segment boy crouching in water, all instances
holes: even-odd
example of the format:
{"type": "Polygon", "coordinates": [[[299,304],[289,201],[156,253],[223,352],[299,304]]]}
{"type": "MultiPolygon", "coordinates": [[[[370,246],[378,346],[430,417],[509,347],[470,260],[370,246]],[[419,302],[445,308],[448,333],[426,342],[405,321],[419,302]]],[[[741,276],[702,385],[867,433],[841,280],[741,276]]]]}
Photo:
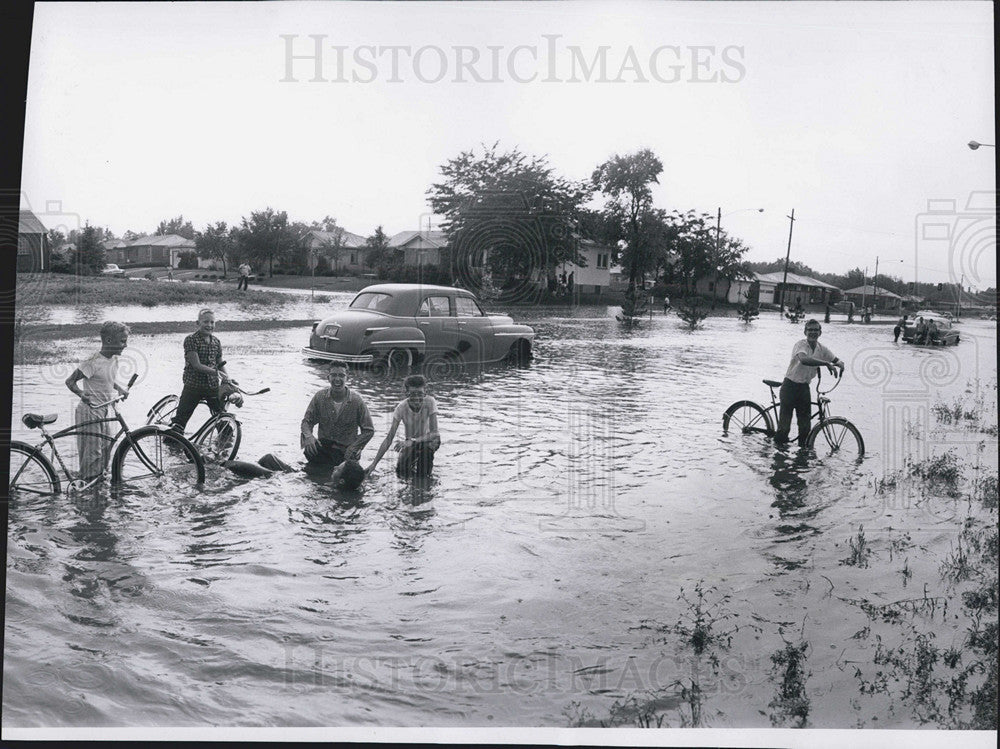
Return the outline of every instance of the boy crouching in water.
{"type": "Polygon", "coordinates": [[[411,375],[405,379],[406,399],[399,403],[394,410],[390,428],[366,474],[372,472],[391,445],[400,423],[404,424],[405,440],[396,443],[395,448],[399,453],[396,469],[397,475],[402,478],[429,475],[433,468],[434,454],[441,444],[437,421],[437,405],[434,398],[426,394],[426,379],[421,375],[411,375]]]}
{"type": "MultiPolygon", "coordinates": [[[[100,351],[81,362],[65,382],[66,386],[82,400],[75,409],[75,425],[108,418],[110,406],[93,407],[113,399],[116,390],[125,399],[129,391],[116,382],[120,354],[126,347],[130,330],[126,324],[108,321],[103,324],[100,331],[102,346],[100,351]]],[[[81,479],[90,480],[100,475],[105,469],[113,440],[110,422],[90,424],[77,437],[81,479]]]]}

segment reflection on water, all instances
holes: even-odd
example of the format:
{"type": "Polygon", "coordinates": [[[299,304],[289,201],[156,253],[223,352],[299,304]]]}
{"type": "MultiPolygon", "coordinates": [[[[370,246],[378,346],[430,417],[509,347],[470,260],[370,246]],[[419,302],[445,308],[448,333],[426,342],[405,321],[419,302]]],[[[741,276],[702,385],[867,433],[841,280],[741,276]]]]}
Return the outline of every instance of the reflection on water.
{"type": "MultiPolygon", "coordinates": [[[[870,448],[862,465],[839,466],[752,435],[722,435],[721,416],[727,404],[743,398],[768,399],[761,378],[779,376],[801,330],[774,319],[746,327],[731,319],[712,319],[692,334],[670,315],[625,331],[603,307],[514,313],[537,329],[536,360],[526,368],[492,364],[431,381],[443,436],[433,476],[418,483],[400,481],[387,459],[359,492],[344,492],[300,471],[249,480],[211,466],[204,487],[165,497],[107,490],[10,504],[4,709],[7,724],[367,725],[565,725],[564,710],[572,700],[599,707],[680,678],[662,665],[663,650],[638,624],[677,617],[677,590],[701,580],[725,590],[758,622],[823,621],[823,636],[836,643],[856,631],[829,599],[811,595],[807,574],[834,574],[841,553],[832,549],[861,522],[922,533],[927,518],[919,508],[877,505],[870,487],[891,463],[902,427],[890,407],[899,391],[927,403],[962,395],[970,380],[995,378],[995,328],[983,324],[964,334],[951,379],[926,367],[934,352],[886,347],[890,328],[828,325],[823,341],[851,365],[833,409],[858,424],[870,448]],[[98,684],[80,687],[70,675],[106,668],[98,684]],[[34,676],[41,655],[61,674],[44,681],[34,676]],[[887,372],[864,362],[885,357],[887,372]]],[[[299,421],[312,394],[326,384],[325,367],[300,358],[309,330],[230,332],[219,326],[228,368],[247,389],[272,388],[236,412],[244,427],[239,459],[253,461],[270,451],[300,470],[299,421]]],[[[132,337],[130,345],[147,365],[122,411],[133,426],[162,395],[180,390],[183,334],[132,337]]],[[[75,404],[54,370],[22,366],[15,371],[13,438],[36,441],[19,421],[25,411],[58,411],[65,421],[75,404]]],[[[368,402],[377,430],[362,459],[370,461],[403,394],[402,380],[359,369],[348,382],[368,402]]],[[[714,696],[734,725],[768,726],[755,690],[714,696]]],[[[832,695],[843,695],[852,681],[833,664],[837,654],[818,647],[809,664],[832,695]]],[[[760,644],[742,630],[733,649],[745,658],[745,684],[760,684],[767,666],[760,644]]],[[[846,727],[846,697],[812,707],[819,724],[846,727]]],[[[104,316],[134,319],[124,310],[104,310],[104,316]]],[[[316,316],[303,306],[289,316],[316,316]]],[[[925,544],[946,543],[940,531],[925,544]]]]}

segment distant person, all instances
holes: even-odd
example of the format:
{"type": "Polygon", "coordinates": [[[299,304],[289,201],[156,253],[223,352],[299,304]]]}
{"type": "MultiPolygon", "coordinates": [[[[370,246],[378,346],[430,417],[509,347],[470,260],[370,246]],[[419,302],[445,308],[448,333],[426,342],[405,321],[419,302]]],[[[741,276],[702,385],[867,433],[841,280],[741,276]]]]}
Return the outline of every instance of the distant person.
{"type": "Polygon", "coordinates": [[[894,339],[894,343],[898,343],[900,335],[905,328],[907,320],[907,315],[904,314],[902,317],[894,327],[893,329],[894,339]]]}
{"type": "MultiPolygon", "coordinates": [[[[129,391],[116,382],[120,354],[126,347],[130,329],[122,323],[109,321],[103,324],[100,331],[101,349],[78,365],[65,382],[66,386],[81,399],[75,410],[75,425],[109,417],[109,406],[94,407],[112,399],[116,391],[125,399],[129,391]]],[[[113,441],[110,423],[89,424],[83,433],[77,434],[80,479],[87,480],[97,477],[104,471],[113,441]]]]}
{"type": "Polygon", "coordinates": [[[937,322],[938,321],[932,320],[928,323],[926,337],[927,342],[933,345],[939,342],[940,334],[937,322]]]}
{"type": "Polygon", "coordinates": [[[196,331],[184,339],[183,346],[185,364],[182,377],[183,387],[179,399],[177,409],[171,420],[171,428],[182,434],[190,417],[199,403],[204,402],[214,415],[224,409],[219,391],[220,383],[228,385],[231,379],[225,369],[225,363],[222,358],[221,342],[213,333],[215,326],[214,312],[210,309],[202,309],[198,315],[196,331]]]}
{"type": "Polygon", "coordinates": [[[396,472],[400,478],[429,475],[433,469],[434,455],[441,443],[438,429],[436,400],[426,393],[426,379],[421,375],[411,375],[404,380],[406,398],[397,405],[393,412],[390,428],[373,461],[366,470],[367,475],[372,472],[391,445],[401,422],[404,426],[405,440],[396,443],[395,448],[400,453],[397,459],[396,472]]]}
{"type": "Polygon", "coordinates": [[[663,313],[666,314],[671,308],[671,302],[669,296],[665,295],[663,305],[663,313]]]}
{"type": "Polygon", "coordinates": [[[773,440],[778,444],[788,443],[792,414],[794,410],[798,427],[798,443],[800,447],[805,447],[810,427],[810,413],[811,405],[810,382],[817,373],[819,367],[826,366],[835,376],[842,373],[845,365],[833,353],[818,340],[822,331],[820,323],[812,318],[805,323],[805,338],[794,345],[791,360],[780,388],[780,404],[777,430],[773,440]]]}
{"type": "Polygon", "coordinates": [[[251,272],[251,266],[244,261],[238,268],[239,275],[238,290],[248,290],[249,279],[251,272]]]}
{"type": "Polygon", "coordinates": [[[914,343],[921,344],[926,343],[928,328],[927,322],[925,320],[921,315],[917,320],[915,328],[914,343]]]}
{"type": "Polygon", "coordinates": [[[830,321],[831,305],[827,302],[825,310],[824,323],[829,323],[830,321]]]}
{"type": "Polygon", "coordinates": [[[373,422],[368,408],[359,394],[347,388],[347,365],[342,362],[332,362],[328,374],[329,386],[318,391],[311,400],[301,422],[301,444],[307,460],[307,470],[316,471],[335,467],[348,460],[357,460],[361,452],[374,435],[373,422]],[[318,425],[318,436],[314,436],[313,427],[318,425]]]}
{"type": "Polygon", "coordinates": [[[853,323],[854,319],[855,304],[852,300],[847,302],[848,317],[847,322],[849,323],[853,323]]]}

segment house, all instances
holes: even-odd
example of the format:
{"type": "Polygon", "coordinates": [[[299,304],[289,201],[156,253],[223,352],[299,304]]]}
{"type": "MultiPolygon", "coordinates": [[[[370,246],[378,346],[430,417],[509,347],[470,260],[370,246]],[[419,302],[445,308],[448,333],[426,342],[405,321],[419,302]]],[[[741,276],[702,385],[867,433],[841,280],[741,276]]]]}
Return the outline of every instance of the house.
{"type": "Polygon", "coordinates": [[[343,229],[333,232],[313,229],[303,237],[302,242],[308,253],[308,266],[310,270],[315,269],[320,257],[325,258],[332,269],[339,269],[360,270],[366,266],[365,257],[366,238],[343,229]]]}
{"type": "Polygon", "coordinates": [[[561,281],[564,277],[568,285],[571,278],[574,289],[581,293],[601,294],[619,286],[621,279],[621,269],[612,263],[612,249],[608,246],[583,238],[578,245],[578,252],[585,261],[585,265],[564,262],[556,267],[556,276],[561,281]]]}
{"type": "Polygon", "coordinates": [[[901,308],[902,297],[883,288],[878,289],[872,285],[865,285],[843,291],[844,299],[853,302],[858,307],[870,306],[882,310],[897,310],[901,308]]]}
{"type": "Polygon", "coordinates": [[[18,221],[16,272],[38,272],[51,270],[51,251],[49,245],[46,228],[30,210],[20,210],[18,221]]]}
{"type": "Polygon", "coordinates": [[[181,254],[196,251],[195,241],[175,234],[151,235],[143,236],[127,242],[120,240],[111,240],[112,246],[106,248],[106,262],[118,264],[121,268],[144,266],[157,266],[178,268],[181,254]]]}
{"type": "MultiPolygon", "coordinates": [[[[781,303],[781,289],[784,278],[784,272],[753,273],[753,279],[731,281],[714,277],[704,277],[697,280],[695,288],[699,294],[725,298],[727,302],[735,304],[741,303],[749,299],[760,303],[777,305],[781,303]]],[[[839,288],[810,277],[789,272],[784,300],[785,306],[794,307],[798,301],[805,305],[823,305],[836,302],[842,292],[839,288]]]]}
{"type": "Polygon", "coordinates": [[[388,247],[397,252],[402,252],[402,260],[404,266],[420,267],[429,265],[440,266],[447,263],[446,253],[448,246],[448,241],[445,231],[435,230],[416,231],[410,230],[397,233],[388,239],[388,247]]]}

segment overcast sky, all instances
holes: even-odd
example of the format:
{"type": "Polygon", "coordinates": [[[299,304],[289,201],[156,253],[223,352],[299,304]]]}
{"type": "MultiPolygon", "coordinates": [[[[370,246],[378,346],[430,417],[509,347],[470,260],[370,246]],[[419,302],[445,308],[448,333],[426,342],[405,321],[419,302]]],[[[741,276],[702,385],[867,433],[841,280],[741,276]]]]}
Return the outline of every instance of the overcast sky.
{"type": "Polygon", "coordinates": [[[349,231],[368,236],[380,223],[389,234],[427,224],[426,192],[445,160],[485,142],[546,156],[563,176],[583,180],[609,156],[650,147],[665,164],[654,198],[660,208],[723,212],[723,227],[751,245],[750,260],[771,260],[786,254],[790,210],[796,209],[791,256],[822,272],[869,266],[907,280],[944,281],[964,275],[967,287],[996,286],[995,196],[995,148],[968,149],[968,140],[994,143],[993,12],[991,3],[317,3],[38,4],[35,9],[26,118],[22,199],[50,228],[84,221],[122,231],[153,231],[160,220],[182,214],[200,229],[271,205],[304,222],[330,215],[349,231]],[[929,200],[936,201],[936,216],[924,219],[929,200]],[[953,225],[950,240],[939,225],[953,225]]]}

